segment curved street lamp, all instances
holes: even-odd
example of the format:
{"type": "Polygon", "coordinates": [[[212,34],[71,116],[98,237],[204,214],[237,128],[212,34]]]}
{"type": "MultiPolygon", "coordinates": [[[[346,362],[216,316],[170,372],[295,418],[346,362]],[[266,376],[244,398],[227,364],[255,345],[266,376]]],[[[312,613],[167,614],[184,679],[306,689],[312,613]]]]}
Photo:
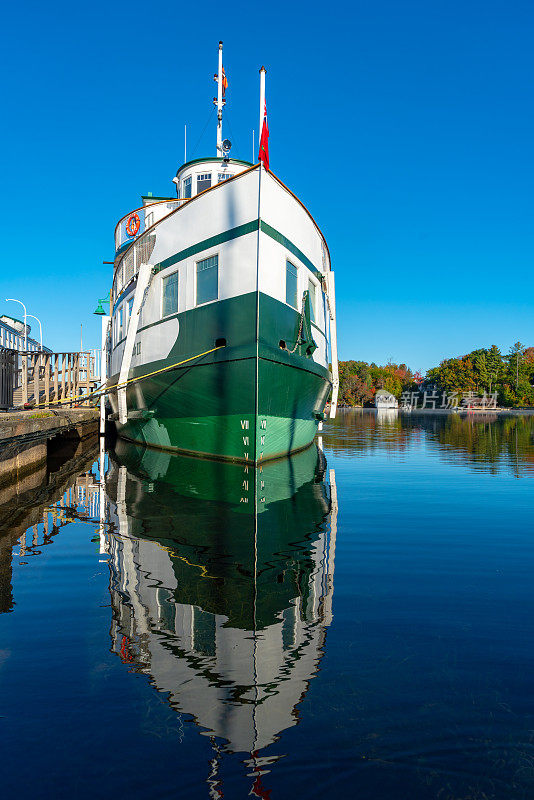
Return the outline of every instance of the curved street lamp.
{"type": "Polygon", "coordinates": [[[27,314],[27,318],[28,317],[35,319],[39,324],[40,332],[40,348],[41,352],[43,350],[42,329],[41,322],[35,315],[27,314]]]}
{"type": "Polygon", "coordinates": [[[24,303],[18,299],[10,298],[6,298],[6,302],[16,302],[22,305],[24,310],[24,350],[27,351],[27,325],[26,321],[27,317],[26,307],[24,303]]]}

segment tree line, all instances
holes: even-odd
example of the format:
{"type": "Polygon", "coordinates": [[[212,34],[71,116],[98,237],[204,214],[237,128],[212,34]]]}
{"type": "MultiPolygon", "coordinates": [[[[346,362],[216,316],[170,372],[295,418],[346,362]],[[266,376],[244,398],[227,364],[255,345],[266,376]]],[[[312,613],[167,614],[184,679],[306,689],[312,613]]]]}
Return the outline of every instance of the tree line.
{"type": "Polygon", "coordinates": [[[374,395],[378,389],[384,389],[392,393],[399,401],[403,392],[435,390],[448,393],[457,393],[460,398],[471,392],[481,395],[497,393],[497,401],[500,406],[509,407],[534,406],[534,347],[528,347],[517,341],[505,355],[497,346],[477,349],[463,356],[443,360],[439,365],[428,370],[425,376],[413,371],[405,364],[389,363],[385,366],[353,360],[339,362],[340,387],[339,404],[349,406],[369,406],[374,404],[374,395]]]}

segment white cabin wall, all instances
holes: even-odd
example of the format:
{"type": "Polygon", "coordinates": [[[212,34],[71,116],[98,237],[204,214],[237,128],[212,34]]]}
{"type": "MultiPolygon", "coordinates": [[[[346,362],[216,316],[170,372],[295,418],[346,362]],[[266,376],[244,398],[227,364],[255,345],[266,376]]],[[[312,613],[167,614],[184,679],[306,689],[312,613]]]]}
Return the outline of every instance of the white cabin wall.
{"type": "Polygon", "coordinates": [[[253,171],[212,191],[208,192],[199,199],[188,202],[180,210],[158,225],[156,245],[150,261],[157,263],[192,245],[257,218],[258,198],[258,171],[253,171]]]}
{"type": "Polygon", "coordinates": [[[184,198],[183,186],[186,179],[191,176],[191,196],[194,197],[197,193],[197,177],[201,174],[211,173],[211,185],[214,186],[218,184],[218,177],[219,173],[234,176],[248,169],[251,165],[236,163],[230,160],[226,166],[220,161],[212,161],[208,159],[181,167],[178,173],[180,196],[184,198]]]}
{"type": "Polygon", "coordinates": [[[174,210],[180,206],[177,200],[170,200],[163,202],[156,202],[153,204],[148,203],[145,209],[145,229],[147,229],[162,219],[174,210]]]}
{"type": "Polygon", "coordinates": [[[262,175],[261,192],[261,213],[262,219],[293,242],[310,260],[319,271],[324,272],[322,238],[315,224],[304,208],[289,191],[284,188],[270,173],[264,171],[262,175]]]}

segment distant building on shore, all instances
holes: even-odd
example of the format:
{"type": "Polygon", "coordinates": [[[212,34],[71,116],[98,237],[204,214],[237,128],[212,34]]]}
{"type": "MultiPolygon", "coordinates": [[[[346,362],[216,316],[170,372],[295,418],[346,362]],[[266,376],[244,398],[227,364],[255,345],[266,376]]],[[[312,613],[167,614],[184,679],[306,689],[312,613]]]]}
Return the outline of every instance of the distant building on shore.
{"type": "MultiPolygon", "coordinates": [[[[3,313],[0,317],[0,348],[21,351],[40,351],[40,343],[30,337],[31,326],[17,319],[3,313]],[[25,332],[26,334],[26,347],[25,344],[25,332]]],[[[43,351],[50,352],[49,348],[43,347],[43,351]]]]}
{"type": "Polygon", "coordinates": [[[393,394],[389,392],[384,389],[379,389],[376,393],[374,399],[375,405],[377,409],[398,408],[398,402],[396,398],[393,394]]]}

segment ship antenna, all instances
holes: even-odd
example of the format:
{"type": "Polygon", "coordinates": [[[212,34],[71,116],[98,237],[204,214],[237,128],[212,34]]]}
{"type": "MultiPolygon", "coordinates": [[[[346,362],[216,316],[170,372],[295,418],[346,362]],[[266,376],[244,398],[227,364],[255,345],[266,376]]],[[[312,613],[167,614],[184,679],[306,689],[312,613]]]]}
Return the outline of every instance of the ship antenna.
{"type": "Polygon", "coordinates": [[[218,72],[214,77],[218,84],[218,91],[217,98],[214,98],[214,102],[217,107],[217,156],[222,157],[223,155],[222,138],[222,110],[225,103],[224,94],[225,84],[224,77],[224,72],[222,64],[222,56],[223,42],[219,41],[218,72]]]}

